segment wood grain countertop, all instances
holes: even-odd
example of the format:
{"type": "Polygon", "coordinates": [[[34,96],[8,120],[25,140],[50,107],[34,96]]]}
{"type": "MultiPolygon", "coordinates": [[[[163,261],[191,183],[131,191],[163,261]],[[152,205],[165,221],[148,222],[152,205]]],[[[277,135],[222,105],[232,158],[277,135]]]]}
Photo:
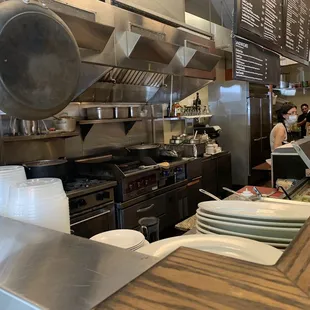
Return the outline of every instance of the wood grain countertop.
{"type": "Polygon", "coordinates": [[[281,310],[310,309],[310,218],[275,266],[264,266],[202,251],[185,248],[180,248],[164,259],[95,308],[96,310],[117,309],[157,310],[166,309],[198,309],[204,310],[208,309],[229,310],[235,309],[242,310],[264,310],[268,309],[281,310]]]}

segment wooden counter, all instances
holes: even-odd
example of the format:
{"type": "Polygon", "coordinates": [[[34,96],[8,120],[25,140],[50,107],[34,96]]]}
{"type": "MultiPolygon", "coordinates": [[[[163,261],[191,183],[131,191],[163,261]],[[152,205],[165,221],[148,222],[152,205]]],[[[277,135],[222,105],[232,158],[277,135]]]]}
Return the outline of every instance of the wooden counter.
{"type": "Polygon", "coordinates": [[[229,310],[235,309],[240,310],[265,310],[269,309],[280,310],[310,309],[310,218],[301,231],[282,256],[276,266],[264,266],[202,251],[185,248],[180,248],[161,261],[155,266],[127,285],[96,308],[96,310],[111,309],[137,309],[141,310],[182,309],[198,309],[204,310],[208,309],[229,310]]]}

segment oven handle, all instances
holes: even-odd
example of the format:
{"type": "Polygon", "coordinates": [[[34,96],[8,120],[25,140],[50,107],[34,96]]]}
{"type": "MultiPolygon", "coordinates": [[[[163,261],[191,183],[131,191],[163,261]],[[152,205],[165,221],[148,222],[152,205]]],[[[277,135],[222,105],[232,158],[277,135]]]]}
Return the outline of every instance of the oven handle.
{"type": "Polygon", "coordinates": [[[190,187],[199,183],[202,178],[203,177],[198,177],[198,178],[191,180],[193,181],[189,183],[188,182],[187,187],[190,187]]]}
{"type": "Polygon", "coordinates": [[[150,206],[143,208],[138,209],[136,212],[139,213],[145,212],[150,210],[156,205],[152,204],[150,206]]]}
{"type": "Polygon", "coordinates": [[[86,219],[75,223],[69,226],[73,227],[74,226],[85,222],[99,217],[110,213],[111,212],[110,210],[106,210],[105,212],[99,214],[86,219]]]}

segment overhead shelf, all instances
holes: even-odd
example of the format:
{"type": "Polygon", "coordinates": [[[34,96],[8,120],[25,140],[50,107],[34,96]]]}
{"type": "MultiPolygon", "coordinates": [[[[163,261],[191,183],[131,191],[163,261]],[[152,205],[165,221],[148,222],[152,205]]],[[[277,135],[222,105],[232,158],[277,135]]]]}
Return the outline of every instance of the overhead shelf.
{"type": "Polygon", "coordinates": [[[78,136],[81,134],[79,132],[75,131],[76,132],[72,132],[52,133],[38,135],[20,136],[5,136],[1,137],[2,141],[5,142],[11,142],[26,141],[39,140],[43,140],[59,138],[68,138],[78,136]]]}
{"type": "Polygon", "coordinates": [[[208,114],[203,114],[205,115],[200,115],[186,116],[182,116],[183,119],[196,119],[205,118],[209,118],[213,116],[214,115],[208,114]]]}
{"type": "Polygon", "coordinates": [[[142,118],[128,118],[126,119],[112,119],[94,120],[83,120],[79,121],[80,125],[85,125],[102,124],[115,123],[132,122],[141,121],[144,119],[142,118]]]}
{"type": "Polygon", "coordinates": [[[158,121],[176,121],[188,119],[195,119],[206,118],[210,118],[214,115],[208,114],[204,114],[206,115],[195,115],[189,116],[173,117],[156,118],[153,120],[158,121]]]}
{"type": "Polygon", "coordinates": [[[147,118],[128,118],[126,119],[113,119],[93,120],[82,120],[79,122],[81,126],[81,135],[83,140],[84,140],[94,124],[105,124],[118,123],[122,123],[124,124],[124,128],[126,135],[129,132],[137,121],[141,121],[147,118]]]}

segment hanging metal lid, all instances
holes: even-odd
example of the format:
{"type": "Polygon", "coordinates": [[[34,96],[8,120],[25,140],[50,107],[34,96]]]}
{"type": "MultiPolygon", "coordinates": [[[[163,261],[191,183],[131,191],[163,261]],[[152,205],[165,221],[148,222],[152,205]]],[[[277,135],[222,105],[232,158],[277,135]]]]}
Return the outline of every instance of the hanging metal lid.
{"type": "Polygon", "coordinates": [[[63,21],[54,13],[48,9],[35,4],[26,4],[21,1],[8,1],[0,4],[0,109],[9,115],[24,119],[42,119],[53,115],[64,109],[74,96],[78,84],[80,69],[80,59],[78,47],[72,33],[63,21]]]}

